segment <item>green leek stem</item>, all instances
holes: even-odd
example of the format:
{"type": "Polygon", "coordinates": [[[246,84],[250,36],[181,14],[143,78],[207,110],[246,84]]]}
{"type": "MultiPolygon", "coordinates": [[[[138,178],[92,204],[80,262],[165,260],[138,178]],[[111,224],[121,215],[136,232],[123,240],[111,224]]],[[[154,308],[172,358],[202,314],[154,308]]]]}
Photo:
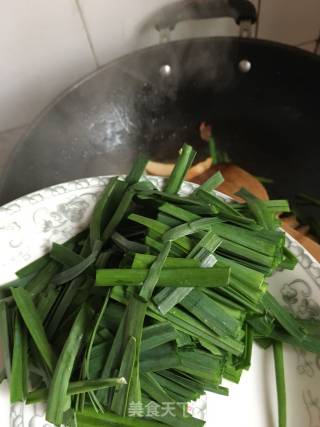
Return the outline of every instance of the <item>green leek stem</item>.
{"type": "Polygon", "coordinates": [[[190,145],[184,144],[182,148],[178,159],[172,172],[167,181],[164,191],[172,195],[176,194],[179,190],[186,175],[194,159],[196,153],[190,145]]]}
{"type": "Polygon", "coordinates": [[[212,164],[215,165],[218,163],[218,154],[216,145],[215,140],[213,136],[211,136],[208,141],[209,145],[209,149],[210,155],[212,159],[212,164]]]}
{"type": "Polygon", "coordinates": [[[275,367],[276,381],[277,390],[278,406],[278,427],[286,427],[286,391],[285,378],[284,365],[283,348],[283,344],[278,341],[273,341],[273,350],[275,367]]]}

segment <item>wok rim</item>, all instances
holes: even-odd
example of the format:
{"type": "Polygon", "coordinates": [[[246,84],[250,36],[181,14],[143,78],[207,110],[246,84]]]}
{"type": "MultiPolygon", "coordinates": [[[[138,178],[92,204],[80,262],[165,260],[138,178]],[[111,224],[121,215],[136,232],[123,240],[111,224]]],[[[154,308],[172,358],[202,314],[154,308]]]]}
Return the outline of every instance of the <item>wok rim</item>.
{"type": "Polygon", "coordinates": [[[43,108],[31,122],[28,127],[27,131],[23,135],[21,139],[26,138],[46,114],[66,96],[72,92],[77,88],[89,80],[101,73],[115,66],[119,63],[139,53],[143,53],[144,54],[158,48],[160,49],[167,45],[173,45],[178,46],[188,42],[193,43],[198,43],[219,40],[227,41],[231,40],[235,42],[242,42],[257,45],[274,48],[284,49],[296,56],[320,63],[320,55],[307,51],[299,47],[273,41],[257,38],[242,38],[235,36],[214,36],[212,37],[200,37],[173,41],[163,44],[154,45],[135,50],[125,55],[113,59],[89,73],[84,75],[81,79],[69,86],[51,101],[47,106],[43,108]]]}
{"type": "MultiPolygon", "coordinates": [[[[26,125],[26,128],[15,145],[8,158],[6,164],[2,170],[1,176],[5,177],[10,167],[12,161],[15,157],[21,146],[29,137],[41,122],[50,112],[62,100],[76,89],[100,73],[104,72],[120,63],[137,54],[145,54],[156,49],[162,49],[167,45],[173,45],[178,46],[187,43],[200,43],[219,40],[225,42],[233,41],[234,42],[261,46],[261,48],[267,47],[285,50],[291,54],[316,64],[320,64],[320,55],[307,51],[299,47],[289,45],[284,43],[257,38],[241,38],[238,36],[213,36],[211,37],[200,37],[177,40],[150,46],[132,51],[125,55],[115,58],[94,70],[86,74],[75,83],[69,86],[58,95],[47,105],[42,109],[30,123],[26,125]]],[[[0,193],[2,192],[4,185],[4,180],[0,185],[0,193]]]]}

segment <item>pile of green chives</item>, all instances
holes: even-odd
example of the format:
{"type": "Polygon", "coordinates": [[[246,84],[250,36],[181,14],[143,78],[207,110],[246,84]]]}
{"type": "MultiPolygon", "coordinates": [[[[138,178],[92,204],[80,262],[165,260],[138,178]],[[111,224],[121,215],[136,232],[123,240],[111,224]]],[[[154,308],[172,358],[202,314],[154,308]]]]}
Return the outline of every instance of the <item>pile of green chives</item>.
{"type": "Polygon", "coordinates": [[[4,364],[0,377],[9,381],[11,402],[47,402],[46,419],[56,425],[87,427],[96,426],[150,426],[199,427],[205,423],[186,414],[187,402],[199,398],[206,390],[228,396],[228,389],[221,385],[223,378],[239,383],[242,371],[250,368],[253,340],[263,347],[274,346],[280,427],[286,426],[285,384],[282,342],[288,343],[320,354],[319,326],[297,319],[277,302],[268,291],[267,278],[278,269],[293,269],[297,260],[284,246],[284,233],[279,230],[278,212],[290,210],[286,201],[260,201],[243,188],[238,194],[245,202],[226,203],[211,191],[224,179],[219,172],[186,198],[177,194],[196,153],[185,144],[172,174],[161,192],[146,178],[140,180],[147,160],[140,158],[126,179],[112,178],[98,200],[89,227],[63,245],[53,244],[51,252],[17,272],[18,279],[0,289],[0,314],[1,342],[4,364]]]}

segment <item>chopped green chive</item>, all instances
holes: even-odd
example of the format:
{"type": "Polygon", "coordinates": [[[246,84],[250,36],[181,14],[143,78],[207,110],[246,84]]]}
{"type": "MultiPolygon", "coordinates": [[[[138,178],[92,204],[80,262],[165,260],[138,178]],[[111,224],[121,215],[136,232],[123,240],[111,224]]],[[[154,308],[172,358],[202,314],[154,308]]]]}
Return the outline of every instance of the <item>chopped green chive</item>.
{"type": "Polygon", "coordinates": [[[277,390],[278,404],[278,427],[286,427],[286,391],[285,378],[284,365],[283,346],[281,342],[274,341],[273,346],[274,359],[276,379],[277,390]]]}
{"type": "Polygon", "coordinates": [[[278,213],[290,211],[287,201],[280,200],[261,201],[244,189],[238,193],[245,202],[227,201],[211,191],[224,181],[220,171],[186,197],[178,194],[195,154],[191,146],[184,145],[172,174],[166,182],[164,191],[160,190],[146,177],[142,177],[147,159],[138,158],[128,176],[111,178],[97,201],[88,228],[61,245],[54,243],[50,252],[17,272],[18,278],[0,289],[0,335],[4,366],[0,373],[0,384],[5,378],[9,380],[11,402],[47,402],[47,420],[57,425],[63,424],[72,427],[122,426],[143,427],[203,427],[203,422],[185,413],[189,401],[195,400],[207,391],[228,396],[228,389],[221,385],[223,378],[238,384],[244,371],[250,368],[254,339],[263,349],[273,345],[278,399],[279,427],[286,426],[286,406],[283,343],[320,354],[319,321],[298,320],[268,292],[267,278],[279,269],[293,269],[298,261],[285,246],[285,233],[279,229],[278,213]],[[145,408],[163,407],[167,402],[176,407],[176,414],[146,413],[145,408]]]}

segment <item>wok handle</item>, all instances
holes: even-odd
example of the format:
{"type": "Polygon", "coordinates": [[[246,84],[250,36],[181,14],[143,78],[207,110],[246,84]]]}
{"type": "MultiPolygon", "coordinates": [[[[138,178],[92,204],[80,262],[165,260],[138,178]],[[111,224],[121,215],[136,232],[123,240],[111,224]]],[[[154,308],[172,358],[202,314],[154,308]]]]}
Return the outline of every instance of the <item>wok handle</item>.
{"type": "Polygon", "coordinates": [[[254,24],[256,22],[257,18],[255,6],[248,0],[185,0],[176,2],[163,7],[157,14],[155,20],[155,26],[158,31],[162,31],[167,29],[171,31],[175,28],[176,24],[188,20],[198,20],[225,17],[232,17],[238,25],[244,21],[254,24]]]}

